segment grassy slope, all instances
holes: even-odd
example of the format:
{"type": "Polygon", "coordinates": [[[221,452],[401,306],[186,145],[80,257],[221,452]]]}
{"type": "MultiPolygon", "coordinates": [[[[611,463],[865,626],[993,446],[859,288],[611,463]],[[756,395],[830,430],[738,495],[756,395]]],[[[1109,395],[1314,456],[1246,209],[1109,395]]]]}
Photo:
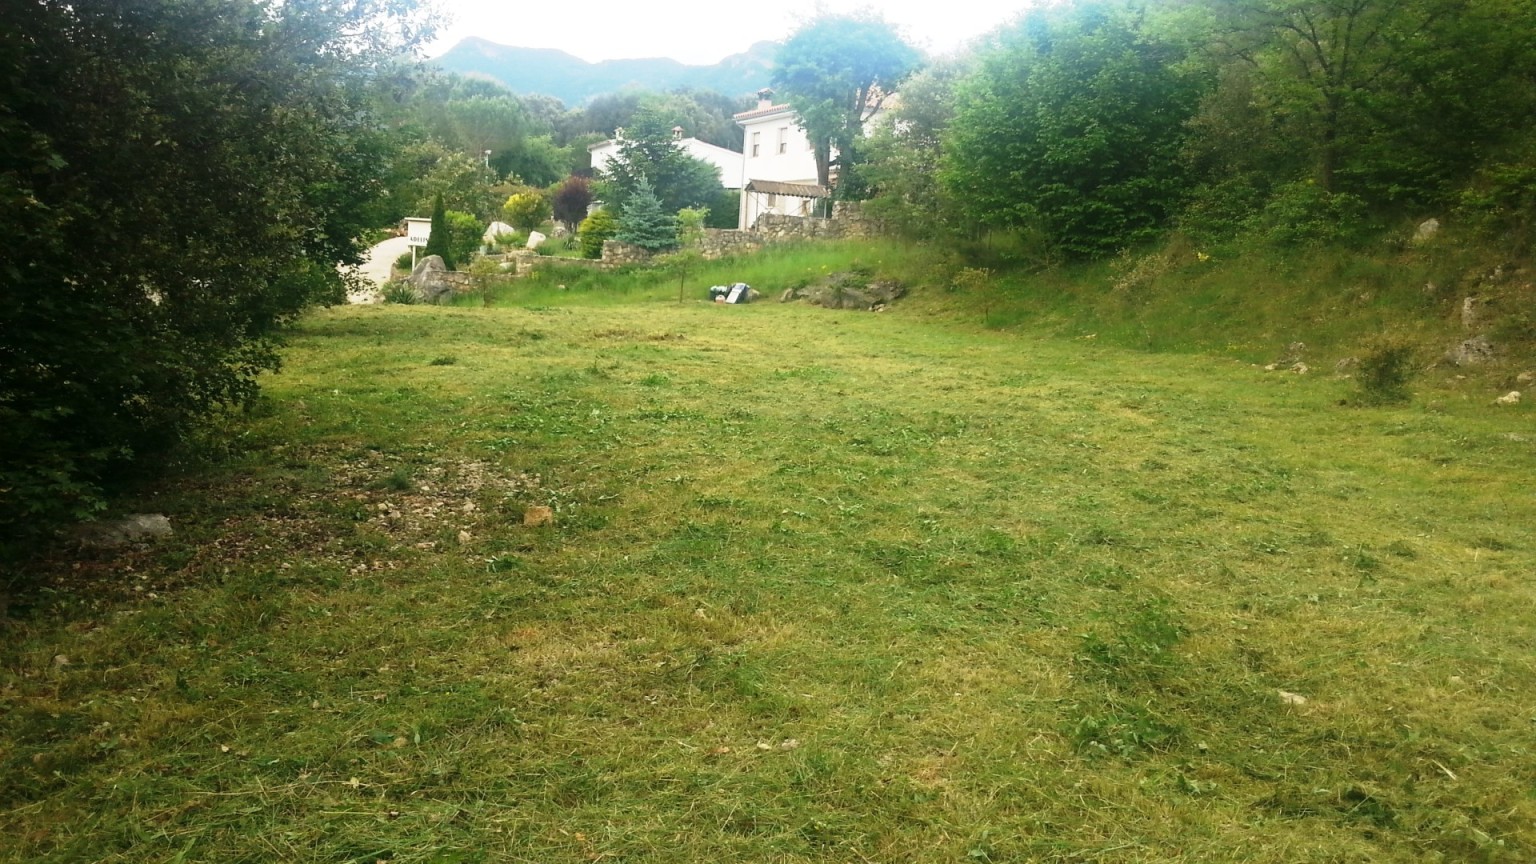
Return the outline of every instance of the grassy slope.
{"type": "MultiPolygon", "coordinates": [[[[664,302],[672,284],[594,295],[574,283],[564,292],[545,285],[493,309],[360,308],[319,313],[305,325],[261,415],[235,425],[231,454],[140,504],[170,513],[180,532],[169,544],[81,561],[0,647],[0,861],[376,861],[1527,861],[1536,856],[1533,559],[1530,413],[1438,391],[1399,409],[1338,409],[1346,384],[1320,376],[1266,375],[1246,363],[977,329],[962,298],[925,295],[882,315],[664,302]],[[554,528],[522,528],[525,507],[554,506],[554,528]]],[[[764,257],[730,271],[767,288],[820,269],[816,257],[764,257]]],[[[879,266],[913,267],[921,253],[883,250],[879,266]]]]}

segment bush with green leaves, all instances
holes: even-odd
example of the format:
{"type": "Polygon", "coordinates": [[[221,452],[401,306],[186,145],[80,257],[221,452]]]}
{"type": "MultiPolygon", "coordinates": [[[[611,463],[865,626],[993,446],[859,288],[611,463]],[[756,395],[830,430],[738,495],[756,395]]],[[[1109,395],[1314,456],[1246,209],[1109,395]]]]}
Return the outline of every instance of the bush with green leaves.
{"type": "Polygon", "coordinates": [[[137,468],[148,469],[219,409],[253,399],[258,375],[277,366],[280,333],[313,303],[344,301],[346,285],[336,265],[359,262],[394,141],[377,116],[376,84],[398,72],[396,58],[408,53],[398,34],[420,29],[411,5],[374,0],[339,5],[318,0],[225,0],[214,7],[200,3],[36,0],[7,6],[0,32],[0,137],[7,157],[0,164],[0,228],[12,253],[0,259],[6,301],[0,304],[0,558],[16,554],[59,522],[101,511],[108,488],[137,468]]]}
{"type": "Polygon", "coordinates": [[[394,263],[393,268],[397,270],[408,271],[412,269],[413,265],[413,261],[415,253],[410,250],[398,256],[394,263]]]}
{"type": "Polygon", "coordinates": [[[447,211],[445,218],[447,229],[447,240],[453,263],[452,269],[468,265],[482,245],[483,232],[485,227],[473,214],[457,211],[447,211]]]}
{"type": "Polygon", "coordinates": [[[502,209],[503,216],[510,225],[526,231],[536,229],[552,216],[552,208],[550,199],[536,189],[509,196],[502,209]]]}
{"type": "Polygon", "coordinates": [[[1349,193],[1327,191],[1311,180],[1286,184],[1277,189],[1257,218],[1255,227],[1263,237],[1278,245],[1326,244],[1358,238],[1370,225],[1364,200],[1349,193]]]}
{"type": "Polygon", "coordinates": [[[386,283],[381,289],[380,297],[384,304],[413,305],[419,302],[418,296],[409,283],[403,280],[393,280],[386,283]]]}
{"type": "Polygon", "coordinates": [[[942,176],[947,190],[982,225],[999,228],[1039,226],[1059,250],[1076,257],[1098,256],[1153,239],[1178,208],[1187,187],[1182,151],[1205,81],[1185,60],[1187,49],[1164,38],[1137,13],[1105,2],[1037,9],[1004,30],[978,60],[976,70],[957,86],[954,114],[947,133],[942,176]]]}
{"type": "Polygon", "coordinates": [[[619,231],[619,222],[609,210],[603,209],[594,212],[581,222],[578,233],[582,256],[591,259],[602,258],[602,245],[605,240],[613,238],[619,231]]]}

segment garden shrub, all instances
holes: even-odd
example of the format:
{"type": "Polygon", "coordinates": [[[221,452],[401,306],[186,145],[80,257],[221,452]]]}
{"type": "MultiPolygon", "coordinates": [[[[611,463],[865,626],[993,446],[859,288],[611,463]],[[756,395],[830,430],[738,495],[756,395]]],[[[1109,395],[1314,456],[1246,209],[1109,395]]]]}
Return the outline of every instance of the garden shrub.
{"type": "Polygon", "coordinates": [[[583,257],[591,259],[601,258],[603,242],[617,234],[619,227],[619,223],[612,213],[605,209],[594,212],[581,222],[579,229],[579,240],[583,257]]]}

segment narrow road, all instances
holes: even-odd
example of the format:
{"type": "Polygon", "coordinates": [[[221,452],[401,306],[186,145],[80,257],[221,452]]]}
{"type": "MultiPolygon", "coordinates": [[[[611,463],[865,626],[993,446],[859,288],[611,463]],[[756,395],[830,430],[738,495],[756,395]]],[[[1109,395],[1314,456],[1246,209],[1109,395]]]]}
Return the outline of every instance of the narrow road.
{"type": "MultiPolygon", "coordinates": [[[[393,264],[401,255],[410,252],[408,238],[402,236],[387,239],[371,248],[364,262],[357,268],[357,272],[374,285],[376,289],[382,287],[390,278],[393,264]]],[[[378,302],[378,292],[374,291],[355,292],[348,296],[351,303],[369,303],[378,302]]]]}

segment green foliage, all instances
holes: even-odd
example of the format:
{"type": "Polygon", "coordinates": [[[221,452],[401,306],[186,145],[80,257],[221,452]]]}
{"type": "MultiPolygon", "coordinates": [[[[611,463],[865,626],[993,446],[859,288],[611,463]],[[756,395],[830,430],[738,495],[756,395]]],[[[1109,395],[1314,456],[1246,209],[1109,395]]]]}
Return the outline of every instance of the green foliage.
{"type": "Polygon", "coordinates": [[[383,302],[387,304],[408,305],[413,305],[419,302],[416,292],[406,281],[390,281],[383,286],[380,295],[383,302]]]}
{"type": "Polygon", "coordinates": [[[602,258],[602,243],[619,232],[619,221],[606,209],[601,209],[588,216],[579,226],[580,247],[583,257],[593,259],[602,258]]]}
{"type": "Polygon", "coordinates": [[[1457,203],[1457,215],[1488,236],[1498,237],[1518,252],[1528,254],[1536,245],[1536,144],[1524,158],[1501,159],[1482,168],[1460,194],[1457,203]]]}
{"type": "Polygon", "coordinates": [[[738,228],[741,195],[740,190],[720,188],[715,193],[708,205],[708,216],[705,223],[705,227],[730,230],[738,228]]]}
{"type": "Polygon", "coordinates": [[[676,229],[677,245],[685,248],[696,245],[700,242],[704,234],[704,229],[709,213],[708,209],[696,208],[685,208],[678,211],[676,217],[676,229]]]}
{"type": "Polygon", "coordinates": [[[960,62],[946,62],[915,73],[902,85],[901,98],[893,122],[879,124],[871,133],[865,149],[870,161],[862,170],[872,194],[865,206],[866,213],[897,233],[909,237],[930,237],[937,233],[958,233],[970,221],[939,179],[943,146],[954,114],[954,88],[967,70],[960,62]]]}
{"type": "Polygon", "coordinates": [[[1417,371],[1418,346],[1413,340],[1403,335],[1387,333],[1372,338],[1363,345],[1360,352],[1355,377],[1358,390],[1358,402],[1369,405],[1380,405],[1406,402],[1412,397],[1408,387],[1417,371]]]}
{"type": "MultiPolygon", "coordinates": [[[[455,265],[468,264],[481,247],[485,225],[471,213],[449,210],[445,215],[448,247],[455,265]]],[[[453,266],[449,269],[458,269],[453,266]]]]}
{"type": "Polygon", "coordinates": [[[837,193],[843,198],[862,199],[866,190],[859,173],[865,124],[919,63],[919,53],[899,36],[893,26],[872,12],[853,15],[822,14],[799,27],[781,47],[776,57],[772,80],[779,96],[793,106],[813,146],[819,184],[829,186],[833,151],[838,150],[839,183],[837,193]]]}
{"type": "Polygon", "coordinates": [[[615,240],[634,245],[653,253],[673,248],[677,245],[678,239],[676,219],[665,212],[660,201],[650,188],[648,183],[642,178],[624,205],[619,218],[620,229],[614,236],[615,240]]]}
{"type": "Polygon", "coordinates": [[[634,116],[631,127],[627,127],[616,158],[600,173],[600,194],[607,205],[622,209],[643,181],[648,185],[666,212],[674,212],[685,207],[708,206],[719,194],[722,187],[718,167],[692,156],[675,144],[670,127],[660,113],[649,109],[643,109],[634,116]]]}
{"type": "Polygon", "coordinates": [[[1154,37],[1140,16],[1105,3],[1035,11],[1002,32],[995,47],[980,57],[978,70],[959,88],[944,176],[951,193],[967,201],[969,213],[986,225],[1005,227],[1038,224],[1063,251],[1076,256],[1094,256],[1148,240],[1163,228],[1179,203],[1185,184],[1180,158],[1187,124],[1199,97],[1203,82],[1179,67],[1183,51],[1154,37]]]}
{"type": "Polygon", "coordinates": [[[1308,180],[1283,185],[1275,191],[1255,223],[1255,227],[1270,241],[1282,245],[1332,243],[1361,236],[1369,226],[1365,203],[1357,196],[1339,192],[1331,193],[1308,180]]]}
{"type": "Polygon", "coordinates": [[[503,205],[502,212],[507,222],[515,227],[526,230],[534,230],[552,216],[552,206],[548,197],[536,190],[511,195],[503,205]]]}
{"type": "Polygon", "coordinates": [[[409,251],[398,256],[392,267],[397,270],[409,271],[413,265],[414,253],[409,251]]]}
{"type": "Polygon", "coordinates": [[[428,241],[421,254],[423,258],[438,255],[449,270],[455,269],[454,249],[442,195],[438,194],[432,204],[428,241]]]}
{"type": "Polygon", "coordinates": [[[1281,183],[1310,179],[1325,191],[1356,194],[1373,206],[1445,202],[1447,190],[1467,177],[1492,149],[1523,132],[1510,118],[1529,114],[1536,102],[1531,82],[1533,47],[1529,36],[1536,21],[1531,5],[1494,0],[1236,0],[1207,0],[1192,7],[1184,25],[1222,72],[1220,87],[1204,110],[1207,131],[1221,131],[1222,141],[1211,141],[1240,172],[1262,171],[1281,183]]]}
{"type": "Polygon", "coordinates": [[[345,296],[336,264],[359,260],[358,240],[371,226],[392,141],[373,110],[379,81],[394,74],[400,34],[419,30],[410,6],[374,0],[341,5],[304,0],[280,4],[242,0],[217,4],[39,0],[7,7],[0,33],[0,150],[0,225],[12,254],[0,259],[0,492],[0,557],[19,549],[20,538],[42,534],[58,520],[85,516],[103,507],[103,491],[132,465],[148,468],[219,409],[254,398],[258,374],[277,365],[277,337],[307,306],[345,296]]]}
{"type": "Polygon", "coordinates": [[[509,274],[503,270],[499,262],[487,256],[478,256],[470,264],[469,273],[473,290],[480,296],[483,305],[490,305],[496,291],[505,286],[510,280],[509,274]]]}

